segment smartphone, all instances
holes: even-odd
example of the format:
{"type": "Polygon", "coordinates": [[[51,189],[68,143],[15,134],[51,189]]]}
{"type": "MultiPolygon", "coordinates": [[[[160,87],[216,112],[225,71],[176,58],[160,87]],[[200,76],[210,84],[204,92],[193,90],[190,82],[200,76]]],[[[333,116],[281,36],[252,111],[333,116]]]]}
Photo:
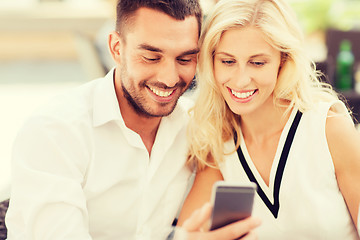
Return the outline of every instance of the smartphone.
{"type": "Polygon", "coordinates": [[[253,205],[254,197],[256,189],[256,183],[231,183],[224,181],[217,181],[213,187],[211,201],[212,201],[213,209],[211,219],[210,230],[214,230],[222,227],[229,224],[248,217],[251,216],[253,205]]]}

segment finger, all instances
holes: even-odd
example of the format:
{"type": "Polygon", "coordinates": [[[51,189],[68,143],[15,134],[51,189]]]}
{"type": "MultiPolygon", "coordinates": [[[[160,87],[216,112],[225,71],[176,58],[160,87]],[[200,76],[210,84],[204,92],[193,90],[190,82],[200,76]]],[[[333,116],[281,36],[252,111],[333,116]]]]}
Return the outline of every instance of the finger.
{"type": "MultiPolygon", "coordinates": [[[[241,237],[237,236],[235,238],[229,235],[224,235],[214,234],[214,230],[213,232],[191,232],[187,233],[187,237],[186,240],[231,240],[235,239],[246,240],[257,240],[258,238],[256,233],[252,231],[247,233],[246,235],[241,237]]],[[[178,240],[180,239],[176,239],[174,240],[178,240]]]]}
{"type": "Polygon", "coordinates": [[[209,219],[211,212],[211,206],[209,203],[205,203],[202,208],[198,209],[195,211],[193,213],[184,223],[183,226],[183,228],[190,232],[193,231],[199,231],[202,225],[209,219]]]}
{"type": "MultiPolygon", "coordinates": [[[[215,230],[211,232],[214,237],[213,239],[225,239],[223,240],[230,239],[236,239],[243,236],[244,237],[240,239],[246,239],[247,235],[246,234],[251,232],[254,228],[258,227],[261,223],[260,219],[253,217],[249,217],[249,218],[230,224],[222,228],[215,230]]],[[[252,237],[251,233],[249,236],[252,237]]]]}
{"type": "Polygon", "coordinates": [[[199,217],[200,213],[200,209],[198,209],[194,211],[189,218],[185,220],[182,226],[182,228],[188,231],[193,231],[194,228],[197,227],[198,223],[197,224],[198,220],[197,220],[199,217]]]}
{"type": "Polygon", "coordinates": [[[195,211],[194,212],[184,223],[182,227],[188,231],[189,232],[195,231],[199,231],[200,229],[204,224],[210,217],[212,208],[210,203],[205,203],[201,208],[195,211]]]}
{"type": "Polygon", "coordinates": [[[239,239],[243,240],[256,240],[258,239],[257,234],[253,231],[250,232],[243,237],[239,239]]]}

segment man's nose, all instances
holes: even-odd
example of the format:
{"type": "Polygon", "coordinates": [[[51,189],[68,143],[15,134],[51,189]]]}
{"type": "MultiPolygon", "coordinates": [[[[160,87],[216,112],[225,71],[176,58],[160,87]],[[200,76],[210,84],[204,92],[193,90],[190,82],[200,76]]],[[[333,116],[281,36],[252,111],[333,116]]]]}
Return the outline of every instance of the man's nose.
{"type": "Polygon", "coordinates": [[[173,87],[178,83],[180,78],[179,76],[179,72],[177,67],[177,63],[174,61],[169,61],[164,61],[162,65],[160,66],[159,67],[157,75],[157,81],[162,83],[169,87],[173,87]]]}

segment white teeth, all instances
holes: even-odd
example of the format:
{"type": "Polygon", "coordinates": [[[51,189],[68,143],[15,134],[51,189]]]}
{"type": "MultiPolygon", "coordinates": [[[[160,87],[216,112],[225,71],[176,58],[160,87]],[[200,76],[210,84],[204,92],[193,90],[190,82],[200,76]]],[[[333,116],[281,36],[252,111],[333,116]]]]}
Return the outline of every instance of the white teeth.
{"type": "Polygon", "coordinates": [[[170,96],[173,92],[175,90],[167,91],[169,92],[163,91],[162,91],[155,89],[151,87],[148,88],[152,91],[152,92],[158,96],[162,97],[166,97],[170,96]]]}
{"type": "Polygon", "coordinates": [[[254,94],[255,90],[247,92],[237,92],[231,89],[232,94],[236,97],[239,98],[244,99],[249,97],[254,94]]]}

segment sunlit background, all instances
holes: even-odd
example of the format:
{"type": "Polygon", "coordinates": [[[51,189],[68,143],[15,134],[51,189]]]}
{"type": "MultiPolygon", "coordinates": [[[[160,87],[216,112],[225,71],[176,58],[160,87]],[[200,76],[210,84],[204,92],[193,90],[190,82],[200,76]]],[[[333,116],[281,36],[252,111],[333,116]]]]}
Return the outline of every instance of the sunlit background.
{"type": "MultiPolygon", "coordinates": [[[[105,74],[107,70],[113,66],[106,47],[107,35],[113,28],[115,12],[115,0],[0,0],[0,108],[1,112],[0,125],[0,199],[8,194],[9,187],[11,147],[17,132],[24,121],[34,109],[55,95],[105,74]]],[[[360,31],[360,0],[288,0],[293,6],[298,15],[299,19],[306,34],[307,50],[315,62],[322,63],[327,62],[328,52],[326,36],[329,29],[335,29],[343,31],[360,31]]],[[[212,0],[201,0],[205,13],[210,10],[214,3],[212,0]]],[[[359,95],[355,94],[355,98],[359,98],[359,95]]]]}

